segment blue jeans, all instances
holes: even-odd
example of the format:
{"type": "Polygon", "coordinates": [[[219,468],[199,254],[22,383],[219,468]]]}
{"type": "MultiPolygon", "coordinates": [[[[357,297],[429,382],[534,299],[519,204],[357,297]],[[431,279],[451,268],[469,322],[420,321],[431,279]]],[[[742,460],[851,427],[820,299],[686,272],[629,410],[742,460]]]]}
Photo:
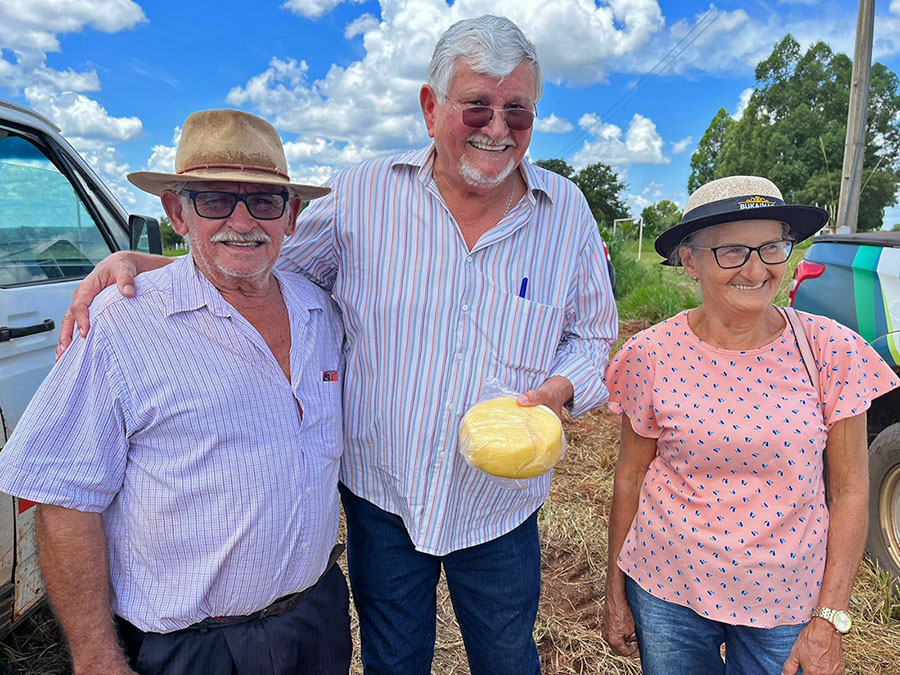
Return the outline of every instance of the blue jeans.
{"type": "Polygon", "coordinates": [[[649,594],[630,578],[626,576],[626,596],[633,615],[643,671],[645,675],[686,675],[696,673],[706,675],[779,675],[799,633],[806,624],[787,625],[770,628],[762,628],[729,624],[705,618],[687,607],[659,599],[649,594]],[[723,643],[726,648],[726,663],[720,658],[720,648],[723,643]]]}
{"type": "Polygon", "coordinates": [[[536,512],[513,531],[494,540],[437,557],[416,551],[401,518],[383,510],[352,493],[342,483],[339,487],[347,523],[348,570],[354,601],[359,616],[362,660],[367,675],[430,675],[436,632],[436,588],[443,565],[455,614],[461,630],[472,675],[540,675],[540,665],[533,633],[540,591],[540,551],[536,512]]]}

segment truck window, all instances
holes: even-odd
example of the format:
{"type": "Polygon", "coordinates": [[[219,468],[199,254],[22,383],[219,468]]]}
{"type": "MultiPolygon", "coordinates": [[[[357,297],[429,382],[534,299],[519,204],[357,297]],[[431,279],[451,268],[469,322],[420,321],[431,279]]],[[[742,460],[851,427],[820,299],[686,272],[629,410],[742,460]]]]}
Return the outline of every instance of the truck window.
{"type": "Polygon", "coordinates": [[[6,287],[82,277],[89,273],[97,263],[112,251],[90,213],[85,207],[71,183],[39,148],[27,138],[0,129],[0,287],[6,287]]]}

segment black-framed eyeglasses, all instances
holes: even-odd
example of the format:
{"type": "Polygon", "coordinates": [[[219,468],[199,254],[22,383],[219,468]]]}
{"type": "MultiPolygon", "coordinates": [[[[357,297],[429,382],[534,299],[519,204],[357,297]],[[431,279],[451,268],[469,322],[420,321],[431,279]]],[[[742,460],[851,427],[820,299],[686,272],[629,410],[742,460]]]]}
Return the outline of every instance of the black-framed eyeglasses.
{"type": "Polygon", "coordinates": [[[273,193],[265,192],[243,193],[237,193],[222,191],[198,191],[184,190],[193,203],[195,211],[201,217],[212,219],[221,219],[230,217],[239,202],[243,202],[252,217],[261,220],[272,220],[280,218],[284,213],[289,196],[287,192],[273,193]]]}
{"type": "Polygon", "coordinates": [[[466,126],[477,129],[485,127],[492,121],[494,112],[503,112],[505,125],[512,131],[523,131],[532,127],[537,111],[531,111],[524,108],[495,108],[488,106],[477,105],[460,108],[451,101],[449,105],[462,114],[462,121],[466,126]]]}
{"type": "Polygon", "coordinates": [[[710,248],[700,247],[691,247],[697,250],[706,250],[712,252],[719,267],[725,269],[730,269],[740,267],[748,261],[752,252],[756,251],[762,262],[771,265],[785,263],[793,250],[794,242],[790,240],[784,239],[763,244],[757,247],[752,247],[744,245],[728,245],[710,248]]]}

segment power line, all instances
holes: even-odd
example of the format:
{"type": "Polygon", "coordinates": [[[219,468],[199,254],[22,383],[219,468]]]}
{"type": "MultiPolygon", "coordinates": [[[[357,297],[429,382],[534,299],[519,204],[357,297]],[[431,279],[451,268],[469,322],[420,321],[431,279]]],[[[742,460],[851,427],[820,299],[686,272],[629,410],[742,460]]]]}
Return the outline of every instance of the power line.
{"type": "Polygon", "coordinates": [[[601,114],[597,122],[586,129],[568,143],[558,155],[564,157],[575,150],[588,135],[600,126],[604,119],[608,119],[612,117],[654,79],[675,62],[681,54],[695,42],[707,29],[713,25],[724,12],[716,12],[715,7],[711,7],[697,22],[654,66],[651,70],[641,76],[635,86],[627,91],[601,114]],[[702,25],[711,16],[711,20],[702,25]]]}

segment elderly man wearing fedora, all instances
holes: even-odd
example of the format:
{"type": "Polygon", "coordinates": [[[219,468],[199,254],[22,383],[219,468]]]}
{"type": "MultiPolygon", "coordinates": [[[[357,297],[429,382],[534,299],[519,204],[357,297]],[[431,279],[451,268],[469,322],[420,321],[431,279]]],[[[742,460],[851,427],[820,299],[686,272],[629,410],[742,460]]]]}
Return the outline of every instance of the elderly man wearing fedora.
{"type": "Polygon", "coordinates": [[[135,297],[123,297],[114,289],[97,297],[90,308],[93,329],[85,338],[77,337],[44,382],[0,456],[0,490],[38,502],[36,522],[42,568],[52,603],[68,639],[76,673],[232,674],[347,673],[351,654],[347,584],[335,562],[339,511],[337,481],[342,446],[341,397],[343,328],[331,296],[298,274],[272,270],[285,236],[292,233],[302,200],[324,196],[329,189],[291,183],[278,132],[263,119],[237,111],[214,110],[193,114],[185,121],[176,159],[177,174],[137,173],[128,177],[138,187],[160,197],[175,231],[190,238],[191,252],[173,264],[137,277],[135,297]]]}
{"type": "Polygon", "coordinates": [[[850,628],[849,597],[865,543],[867,498],[866,411],[872,400],[899,385],[891,370],[862,338],[831,319],[773,306],[793,245],[813,235],[828,221],[826,212],[815,207],[786,205],[778,188],[764,177],[736,176],[709,182],[690,196],[681,223],[658,237],[655,247],[668,264],[683,266],[702,292],[702,304],[635,335],[617,353],[606,372],[610,408],[622,416],[622,433],[610,519],[604,637],[618,654],[639,654],[644,673],[765,674],[834,674],[844,672],[841,638],[850,628]],[[719,656],[724,643],[726,663],[719,656]]]}
{"type": "MultiPolygon", "coordinates": [[[[464,413],[481,398],[491,377],[520,393],[522,405],[546,404],[560,415],[564,405],[576,417],[604,403],[606,395],[601,376],[619,328],[600,235],[584,197],[570,181],[530,164],[525,158],[543,85],[536,49],[515,24],[502,17],[484,16],[455,23],[438,40],[419,100],[432,145],[398,155],[369,161],[337,173],[329,182],[335,192],[305,210],[279,264],[302,271],[332,291],[343,313],[347,337],[347,371],[344,404],[345,451],[340,486],[347,523],[349,576],[360,621],[362,658],[367,674],[428,675],[435,642],[436,586],[443,568],[473,675],[533,675],[541,670],[532,632],[539,604],[541,558],[536,513],[548,495],[551,474],[535,477],[513,490],[468,465],[458,452],[458,429],[464,413]]],[[[84,298],[114,279],[127,293],[136,262],[144,269],[162,261],[127,253],[102,264],[76,295],[73,315],[85,331],[84,298]]]]}

